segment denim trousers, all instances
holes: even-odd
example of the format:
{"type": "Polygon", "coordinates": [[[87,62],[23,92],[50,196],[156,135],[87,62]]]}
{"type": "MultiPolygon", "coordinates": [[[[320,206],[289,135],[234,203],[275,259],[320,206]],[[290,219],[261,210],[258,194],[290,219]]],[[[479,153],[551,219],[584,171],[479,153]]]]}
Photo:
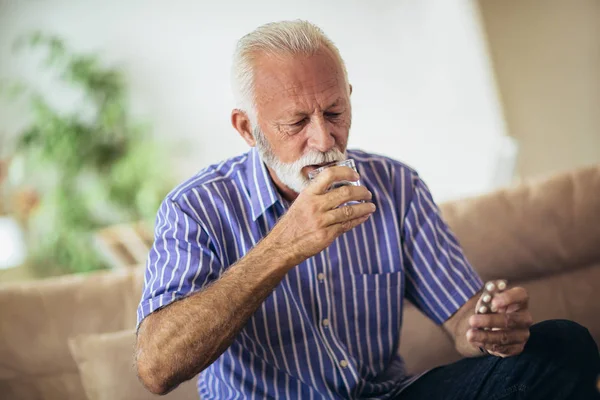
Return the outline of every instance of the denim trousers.
{"type": "Polygon", "coordinates": [[[433,369],[418,379],[396,398],[400,400],[432,399],[459,400],[482,399],[488,400],[509,399],[547,400],[552,399],[572,399],[577,400],[600,399],[596,383],[600,370],[600,358],[597,345],[586,328],[570,320],[549,320],[533,325],[530,329],[531,334],[523,352],[519,355],[503,358],[490,355],[472,358],[466,358],[452,364],[433,369]]]}

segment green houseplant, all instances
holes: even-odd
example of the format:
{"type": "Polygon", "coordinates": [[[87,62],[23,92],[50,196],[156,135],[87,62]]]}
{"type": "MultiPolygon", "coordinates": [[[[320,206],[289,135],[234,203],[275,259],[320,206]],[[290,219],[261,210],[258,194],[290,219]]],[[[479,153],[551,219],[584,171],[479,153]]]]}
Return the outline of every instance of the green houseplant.
{"type": "Polygon", "coordinates": [[[41,197],[40,205],[28,224],[31,266],[42,275],[88,271],[107,267],[93,246],[92,239],[95,230],[109,224],[143,220],[152,221],[160,202],[170,187],[170,179],[164,173],[163,155],[157,143],[149,138],[147,127],[134,122],[129,112],[125,79],[118,69],[104,66],[96,54],[83,54],[71,51],[60,38],[36,33],[19,40],[15,48],[44,50],[44,66],[57,73],[61,84],[66,85],[80,95],[81,99],[74,108],[65,112],[55,109],[43,94],[24,84],[22,94],[27,96],[31,112],[28,126],[18,134],[15,146],[15,159],[28,183],[33,182],[41,197]]]}

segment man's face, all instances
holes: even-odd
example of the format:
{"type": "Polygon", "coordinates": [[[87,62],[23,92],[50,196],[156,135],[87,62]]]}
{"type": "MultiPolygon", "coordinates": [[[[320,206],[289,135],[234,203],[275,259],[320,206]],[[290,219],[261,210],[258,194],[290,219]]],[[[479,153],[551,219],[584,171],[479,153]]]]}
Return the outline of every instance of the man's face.
{"type": "Polygon", "coordinates": [[[254,135],[257,142],[257,147],[263,159],[282,183],[296,192],[300,192],[308,183],[308,172],[329,162],[344,159],[351,122],[350,90],[341,67],[331,52],[325,48],[315,56],[285,57],[264,56],[258,59],[255,66],[255,93],[259,127],[254,127],[254,135]]]}

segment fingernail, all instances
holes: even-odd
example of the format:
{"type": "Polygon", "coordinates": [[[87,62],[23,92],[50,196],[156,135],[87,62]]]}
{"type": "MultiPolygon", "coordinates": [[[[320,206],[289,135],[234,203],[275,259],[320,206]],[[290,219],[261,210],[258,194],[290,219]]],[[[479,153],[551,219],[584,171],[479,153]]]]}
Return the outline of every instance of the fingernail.
{"type": "Polygon", "coordinates": [[[467,332],[467,339],[471,341],[473,341],[475,339],[476,335],[474,330],[473,329],[469,329],[467,332]]]}

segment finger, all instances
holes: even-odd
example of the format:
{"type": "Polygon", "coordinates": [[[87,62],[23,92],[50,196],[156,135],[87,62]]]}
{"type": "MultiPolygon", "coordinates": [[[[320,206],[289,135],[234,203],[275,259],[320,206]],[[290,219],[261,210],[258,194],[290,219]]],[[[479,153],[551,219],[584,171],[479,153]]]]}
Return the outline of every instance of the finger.
{"type": "Polygon", "coordinates": [[[483,348],[490,354],[495,356],[502,357],[507,357],[517,355],[523,352],[525,344],[498,345],[497,344],[489,345],[482,343],[476,342],[472,342],[472,345],[476,347],[483,348]]]}
{"type": "Polygon", "coordinates": [[[518,329],[529,328],[532,324],[532,318],[530,312],[516,312],[514,313],[481,314],[472,315],[469,319],[469,324],[472,328],[481,329],[485,328],[518,329]]]}
{"type": "Polygon", "coordinates": [[[529,298],[527,291],[521,287],[515,287],[510,289],[496,295],[494,297],[492,300],[492,304],[495,308],[506,307],[515,304],[519,305],[519,309],[527,308],[528,304],[529,298]]]}
{"type": "Polygon", "coordinates": [[[369,219],[372,214],[369,214],[364,216],[350,220],[330,226],[330,229],[333,229],[336,237],[344,233],[365,222],[369,219]]]}
{"type": "Polygon", "coordinates": [[[342,223],[358,218],[365,216],[370,215],[376,210],[376,206],[372,203],[368,202],[366,203],[362,203],[345,206],[329,211],[324,215],[325,226],[328,226],[342,223]]]}
{"type": "Polygon", "coordinates": [[[314,194],[325,194],[332,184],[337,181],[347,181],[354,182],[360,180],[360,175],[351,168],[344,166],[337,166],[335,167],[327,168],[314,179],[307,189],[314,194]]]}
{"type": "Polygon", "coordinates": [[[475,342],[484,343],[488,345],[496,344],[503,345],[526,343],[529,338],[530,333],[528,329],[503,330],[497,331],[489,331],[474,329],[469,329],[467,332],[467,340],[470,342],[475,342]]]}
{"type": "Polygon", "coordinates": [[[372,199],[372,194],[365,186],[360,186],[346,185],[332,190],[324,195],[323,204],[324,209],[331,210],[351,201],[368,201],[372,199]]]}

